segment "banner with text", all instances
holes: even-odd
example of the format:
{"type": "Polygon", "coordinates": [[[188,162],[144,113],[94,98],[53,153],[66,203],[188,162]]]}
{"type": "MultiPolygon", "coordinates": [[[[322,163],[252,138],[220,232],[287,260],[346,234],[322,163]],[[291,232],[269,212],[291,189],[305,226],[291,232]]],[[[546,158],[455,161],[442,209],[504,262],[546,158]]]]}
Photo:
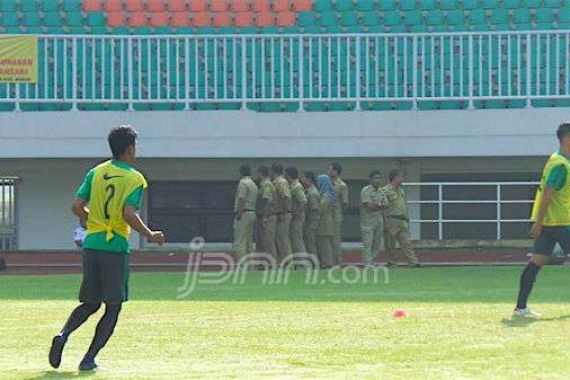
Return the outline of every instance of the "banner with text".
{"type": "Polygon", "coordinates": [[[0,83],[36,83],[38,75],[37,46],[37,37],[6,37],[4,36],[0,38],[0,83]]]}

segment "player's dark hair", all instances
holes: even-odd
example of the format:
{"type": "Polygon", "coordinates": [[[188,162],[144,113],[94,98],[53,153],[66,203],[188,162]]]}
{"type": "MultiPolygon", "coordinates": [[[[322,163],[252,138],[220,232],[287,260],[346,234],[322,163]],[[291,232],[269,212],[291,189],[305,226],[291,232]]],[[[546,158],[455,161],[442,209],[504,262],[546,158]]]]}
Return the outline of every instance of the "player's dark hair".
{"type": "Polygon", "coordinates": [[[389,173],[389,181],[392,182],[398,175],[403,174],[401,170],[397,169],[392,169],[389,173]]]}
{"type": "Polygon", "coordinates": [[[316,184],[316,182],[317,182],[315,173],[312,171],[305,171],[303,174],[303,176],[311,181],[311,183],[316,184]]]}
{"type": "Polygon", "coordinates": [[[251,167],[248,165],[243,165],[239,167],[239,172],[242,177],[245,176],[251,176],[251,167]]]}
{"type": "Polygon", "coordinates": [[[126,151],[130,146],[135,144],[137,139],[137,134],[133,127],[128,125],[122,125],[118,127],[113,129],[112,129],[108,136],[108,141],[112,154],[115,159],[119,159],[126,151]]]}
{"type": "Polygon", "coordinates": [[[277,163],[273,163],[271,167],[271,171],[276,174],[278,175],[282,175],[283,173],[283,167],[281,164],[277,163]]]}
{"type": "Polygon", "coordinates": [[[377,170],[374,170],[370,172],[369,177],[371,180],[374,176],[379,175],[381,177],[382,177],[382,173],[381,172],[377,170]]]}
{"type": "Polygon", "coordinates": [[[257,167],[257,172],[264,177],[268,177],[269,175],[269,169],[267,165],[263,165],[263,164],[257,167]]]}
{"type": "Polygon", "coordinates": [[[294,167],[288,167],[286,168],[285,169],[285,174],[291,178],[293,179],[297,179],[298,177],[298,169],[294,167]]]}
{"type": "Polygon", "coordinates": [[[565,122],[561,124],[560,124],[558,128],[556,133],[559,140],[561,141],[563,137],[570,134],[570,122],[565,122]]]}
{"type": "Polygon", "coordinates": [[[330,164],[330,167],[339,175],[341,174],[343,169],[340,163],[336,162],[334,162],[330,164]]]}

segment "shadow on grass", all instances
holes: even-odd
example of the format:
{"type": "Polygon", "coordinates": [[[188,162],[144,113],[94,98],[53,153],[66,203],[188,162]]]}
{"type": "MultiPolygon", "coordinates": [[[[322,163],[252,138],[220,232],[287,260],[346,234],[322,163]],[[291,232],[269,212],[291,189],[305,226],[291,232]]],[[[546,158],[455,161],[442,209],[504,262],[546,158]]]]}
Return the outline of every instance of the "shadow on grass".
{"type": "Polygon", "coordinates": [[[512,327],[516,328],[527,327],[532,324],[536,323],[547,322],[552,322],[561,321],[565,320],[570,319],[570,314],[561,316],[548,318],[536,318],[514,317],[509,319],[505,318],[501,320],[502,324],[508,327],[512,327]]]}
{"type": "Polygon", "coordinates": [[[35,376],[23,378],[26,380],[31,380],[52,379],[70,379],[85,378],[93,376],[97,374],[97,371],[90,372],[68,371],[61,371],[49,370],[51,371],[46,371],[35,376]]]}

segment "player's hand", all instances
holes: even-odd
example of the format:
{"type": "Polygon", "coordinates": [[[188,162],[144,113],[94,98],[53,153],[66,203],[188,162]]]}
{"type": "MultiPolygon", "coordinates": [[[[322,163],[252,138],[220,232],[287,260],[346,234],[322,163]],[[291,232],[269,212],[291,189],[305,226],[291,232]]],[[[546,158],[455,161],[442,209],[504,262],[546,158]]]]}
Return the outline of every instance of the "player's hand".
{"type": "Polygon", "coordinates": [[[543,230],[543,226],[542,223],[535,222],[532,227],[529,234],[530,234],[531,237],[535,239],[539,237],[541,234],[543,230]]]}
{"type": "Polygon", "coordinates": [[[148,241],[153,243],[157,243],[160,247],[161,246],[163,245],[165,241],[165,237],[163,232],[161,231],[151,231],[151,235],[148,237],[148,241]]]}

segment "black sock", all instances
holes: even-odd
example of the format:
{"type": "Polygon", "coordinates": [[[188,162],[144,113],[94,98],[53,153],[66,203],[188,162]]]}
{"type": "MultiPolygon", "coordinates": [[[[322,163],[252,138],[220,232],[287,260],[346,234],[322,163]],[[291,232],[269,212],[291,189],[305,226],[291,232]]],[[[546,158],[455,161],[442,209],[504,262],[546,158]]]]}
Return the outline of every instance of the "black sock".
{"type": "Polygon", "coordinates": [[[119,314],[121,310],[121,304],[106,305],[106,311],[97,325],[95,335],[89,348],[84,360],[94,360],[99,351],[104,347],[113,333],[118,320],[119,314]]]}
{"type": "Polygon", "coordinates": [[[100,304],[90,303],[82,303],[72,312],[69,318],[61,332],[61,335],[67,338],[70,334],[78,328],[93,314],[100,308],[100,304]]]}
{"type": "Polygon", "coordinates": [[[523,309],[527,307],[527,301],[532,290],[537,274],[541,267],[531,262],[527,264],[521,275],[520,280],[520,286],[517,304],[517,309],[523,309]]]}

